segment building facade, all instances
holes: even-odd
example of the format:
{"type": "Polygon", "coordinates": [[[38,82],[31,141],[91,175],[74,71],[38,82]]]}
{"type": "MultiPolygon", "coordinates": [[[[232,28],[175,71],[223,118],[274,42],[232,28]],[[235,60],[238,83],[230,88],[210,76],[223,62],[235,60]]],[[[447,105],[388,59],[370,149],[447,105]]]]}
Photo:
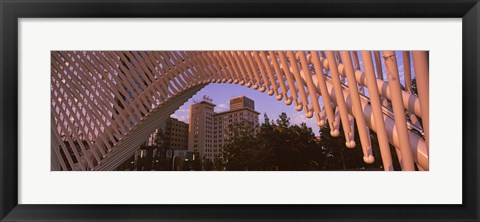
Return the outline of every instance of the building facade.
{"type": "MultiPolygon", "coordinates": [[[[189,124],[185,123],[174,118],[169,117],[159,128],[164,132],[165,142],[167,149],[180,150],[188,150],[188,144],[189,124]]],[[[157,146],[155,141],[158,133],[158,129],[151,134],[145,144],[147,146],[157,146]]]]}
{"type": "Polygon", "coordinates": [[[216,105],[208,101],[201,101],[190,106],[189,125],[189,140],[188,144],[189,150],[194,152],[198,152],[201,158],[203,158],[207,149],[213,148],[213,137],[214,113],[215,115],[214,108],[216,105]]]}
{"type": "Polygon", "coordinates": [[[230,110],[224,112],[216,113],[214,109],[216,105],[208,101],[202,101],[190,106],[190,124],[189,141],[188,146],[190,151],[198,152],[201,158],[214,159],[219,158],[223,158],[223,146],[228,143],[233,134],[230,129],[231,124],[243,122],[244,121],[252,123],[252,127],[257,128],[259,121],[259,112],[255,111],[254,101],[244,96],[241,96],[230,99],[230,110]]]}
{"type": "Polygon", "coordinates": [[[254,101],[251,99],[247,97],[243,96],[237,96],[239,97],[231,98],[230,101],[230,109],[231,111],[241,109],[248,108],[252,110],[255,110],[254,101]]]}
{"type": "MultiPolygon", "coordinates": [[[[188,148],[188,136],[189,124],[170,117],[158,127],[164,132],[164,138],[165,148],[167,153],[163,154],[159,153],[159,150],[157,146],[156,140],[159,130],[155,130],[149,137],[145,143],[135,152],[135,154],[119,166],[116,170],[137,170],[141,171],[158,170],[164,170],[159,164],[163,157],[172,158],[167,156],[169,153],[174,155],[178,153],[186,153],[188,148]]],[[[185,154],[180,157],[187,156],[185,154]]],[[[171,169],[167,167],[166,169],[171,169]]]]}

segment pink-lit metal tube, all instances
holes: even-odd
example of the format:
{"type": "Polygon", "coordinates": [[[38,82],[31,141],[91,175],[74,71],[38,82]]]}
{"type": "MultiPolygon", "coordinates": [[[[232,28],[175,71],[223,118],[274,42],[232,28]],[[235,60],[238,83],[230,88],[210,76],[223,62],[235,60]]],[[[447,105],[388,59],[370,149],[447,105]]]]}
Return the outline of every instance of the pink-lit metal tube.
{"type": "Polygon", "coordinates": [[[233,83],[235,84],[239,83],[241,78],[241,72],[239,66],[238,68],[233,57],[231,53],[227,51],[221,53],[224,54],[227,58],[229,63],[230,69],[233,69],[233,77],[232,75],[233,83]]]}
{"type": "Polygon", "coordinates": [[[251,53],[253,52],[249,51],[246,51],[245,54],[251,69],[254,79],[252,79],[254,83],[252,88],[256,90],[257,89],[262,85],[258,72],[258,67],[255,66],[255,63],[253,59],[251,53]]]}
{"type": "Polygon", "coordinates": [[[220,51],[219,53],[221,58],[223,59],[225,65],[229,72],[229,78],[228,83],[238,83],[238,78],[235,76],[238,74],[239,74],[236,67],[235,66],[228,56],[229,55],[226,55],[224,51],[220,51]],[[237,82],[234,81],[237,80],[237,82]]]}
{"type": "Polygon", "coordinates": [[[257,52],[253,51],[252,50],[253,56],[257,64],[260,71],[262,77],[262,81],[264,85],[265,86],[260,86],[260,91],[263,92],[266,90],[267,90],[267,92],[270,96],[273,95],[273,90],[270,89],[270,84],[268,78],[266,74],[266,67],[265,69],[264,64],[261,60],[260,57],[257,52]]]}
{"type": "MultiPolygon", "coordinates": [[[[416,95],[403,91],[402,92],[403,102],[404,106],[411,112],[420,115],[420,103],[416,95]]],[[[383,80],[377,79],[376,81],[378,86],[379,92],[382,97],[382,102],[384,107],[389,107],[387,99],[391,99],[391,96],[388,83],[383,80]]],[[[360,70],[356,70],[355,73],[356,82],[363,86],[366,86],[366,80],[364,72],[360,70]]],[[[345,75],[345,68],[343,64],[338,64],[338,72],[343,78],[345,75]]],[[[320,60],[323,64],[326,69],[329,71],[328,60],[320,57],[320,60]]]]}
{"type": "Polygon", "coordinates": [[[317,79],[317,84],[320,89],[321,94],[323,101],[323,102],[327,115],[330,131],[331,136],[337,137],[340,133],[339,134],[338,127],[336,131],[334,129],[335,114],[331,104],[330,96],[328,92],[326,84],[322,67],[320,60],[320,58],[316,51],[311,51],[311,59],[314,65],[314,67],[317,79]]]}
{"type": "MultiPolygon", "coordinates": [[[[424,170],[429,170],[429,156],[426,149],[425,141],[419,136],[413,132],[409,131],[408,133],[410,144],[410,148],[413,153],[413,157],[416,163],[418,163],[424,170]]],[[[389,140],[392,145],[396,147],[395,151],[399,151],[400,143],[399,135],[396,130],[396,125],[394,120],[387,115],[383,115],[385,129],[389,140]]],[[[378,133],[375,123],[371,105],[366,101],[362,101],[362,107],[363,113],[369,128],[378,133]]],[[[327,80],[327,85],[328,91],[331,96],[332,100],[335,104],[338,104],[337,100],[342,98],[337,98],[333,83],[327,80]]],[[[350,98],[349,100],[350,95],[348,91],[344,91],[343,99],[347,104],[347,109],[348,113],[353,113],[350,98]]],[[[337,105],[335,115],[340,115],[340,111],[337,105]]],[[[335,122],[340,122],[340,117],[336,116],[337,121],[335,122]]],[[[401,154],[398,155],[400,162],[401,160],[401,154]]]]}
{"type": "Polygon", "coordinates": [[[312,105],[313,105],[313,110],[314,110],[317,122],[317,125],[323,125],[322,120],[323,120],[320,114],[321,111],[320,106],[318,102],[318,98],[316,90],[316,86],[314,84],[312,79],[312,75],[308,66],[308,63],[305,55],[303,51],[298,51],[297,53],[299,56],[302,69],[302,76],[307,84],[307,86],[312,105]]]}
{"type": "MultiPolygon", "coordinates": [[[[244,85],[250,80],[248,80],[246,72],[249,70],[245,71],[245,67],[246,66],[242,65],[242,61],[236,51],[231,51],[232,54],[236,63],[239,68],[242,75],[242,78],[239,82],[240,85],[244,85]]],[[[247,83],[247,87],[249,87],[248,85],[247,83]]]]}
{"type": "MultiPolygon", "coordinates": [[[[360,62],[358,56],[358,52],[356,51],[352,51],[351,53],[353,58],[354,64],[354,68],[355,72],[357,70],[361,70],[360,62]]],[[[358,86],[359,91],[358,92],[362,94],[365,94],[364,90],[364,86],[360,84],[358,86]]]]}
{"type": "Polygon", "coordinates": [[[265,67],[267,71],[269,80],[270,80],[269,82],[271,83],[273,90],[272,88],[273,93],[272,94],[269,90],[268,94],[271,95],[272,95],[274,92],[276,96],[276,100],[281,100],[283,96],[281,95],[283,94],[279,94],[278,89],[279,88],[276,81],[270,62],[269,63],[267,55],[264,51],[260,51],[260,56],[265,67]]]}
{"type": "Polygon", "coordinates": [[[302,103],[303,108],[307,117],[310,118],[314,115],[312,113],[309,109],[308,104],[308,99],[306,94],[305,89],[304,81],[299,72],[298,66],[297,65],[297,61],[292,51],[287,51],[287,55],[290,61],[290,65],[293,72],[293,77],[294,75],[295,82],[298,88],[298,92],[299,92],[302,103]]]}
{"type": "Polygon", "coordinates": [[[381,155],[384,168],[385,171],[390,171],[394,170],[392,160],[389,143],[386,130],[385,125],[383,118],[383,114],[381,106],[381,101],[380,96],[378,92],[374,70],[373,64],[370,51],[361,51],[362,60],[367,79],[367,86],[374,118],[376,129],[377,127],[377,136],[381,155]]]}
{"type": "Polygon", "coordinates": [[[292,102],[292,101],[288,96],[287,91],[288,91],[286,86],[285,84],[285,80],[284,80],[282,71],[279,66],[278,63],[278,59],[274,52],[273,51],[269,51],[270,60],[273,65],[273,66],[281,88],[283,97],[286,105],[290,105],[292,102]]]}
{"type": "Polygon", "coordinates": [[[345,66],[345,71],[348,81],[348,86],[350,93],[354,112],[353,112],[356,121],[362,147],[364,156],[363,158],[365,162],[370,164],[374,162],[374,159],[371,146],[370,140],[370,136],[368,130],[369,130],[366,125],[361,106],[360,97],[359,97],[357,85],[354,74],[354,68],[351,61],[350,52],[348,51],[342,51],[341,54],[343,62],[345,66]]]}
{"type": "Polygon", "coordinates": [[[423,127],[425,134],[425,138],[427,145],[427,150],[429,146],[429,76],[428,51],[414,51],[412,53],[415,72],[416,76],[417,86],[419,97],[421,109],[421,114],[423,127]]]}
{"type": "Polygon", "coordinates": [[[403,169],[410,171],[415,170],[408,134],[408,132],[405,114],[405,110],[403,106],[401,90],[398,72],[396,59],[395,52],[391,51],[384,51],[383,53],[387,74],[388,82],[390,87],[390,91],[392,95],[392,107],[394,112],[394,116],[396,128],[399,138],[402,160],[401,164],[403,169]]]}
{"type": "Polygon", "coordinates": [[[337,69],[336,59],[333,51],[327,51],[326,54],[329,65],[335,92],[337,99],[337,104],[339,108],[341,121],[345,135],[347,148],[355,148],[356,144],[353,137],[351,131],[350,133],[350,128],[347,109],[343,95],[343,91],[337,69]]]}
{"type": "Polygon", "coordinates": [[[287,60],[283,51],[278,51],[278,54],[282,65],[281,66],[284,72],[289,86],[289,91],[290,89],[292,97],[295,105],[295,109],[298,111],[302,110],[303,107],[302,106],[298,101],[298,96],[297,91],[295,86],[293,77],[291,73],[288,65],[287,60]]]}
{"type": "Polygon", "coordinates": [[[383,72],[381,60],[380,51],[374,51],[373,54],[374,52],[375,61],[375,65],[377,77],[378,79],[383,80],[383,72]]]}
{"type": "MultiPolygon", "coordinates": [[[[411,69],[410,51],[404,51],[403,54],[403,58],[404,76],[404,80],[406,91],[413,94],[412,88],[411,69]]],[[[418,120],[416,116],[416,115],[409,111],[408,113],[410,120],[412,123],[420,128],[421,128],[418,124],[418,120]]]]}
{"type": "Polygon", "coordinates": [[[222,74],[222,83],[231,83],[232,81],[231,75],[231,70],[227,68],[230,66],[226,63],[225,58],[221,55],[219,51],[212,51],[214,60],[218,65],[222,74]]]}

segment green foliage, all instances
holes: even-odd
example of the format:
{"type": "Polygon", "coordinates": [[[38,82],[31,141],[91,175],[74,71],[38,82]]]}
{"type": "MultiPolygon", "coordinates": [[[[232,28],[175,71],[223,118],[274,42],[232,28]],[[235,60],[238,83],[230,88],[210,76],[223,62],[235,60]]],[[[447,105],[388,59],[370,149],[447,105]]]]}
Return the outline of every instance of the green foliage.
{"type": "Polygon", "coordinates": [[[159,128],[156,136],[155,141],[157,147],[156,154],[153,159],[153,168],[156,170],[167,170],[171,169],[170,165],[169,164],[169,160],[167,160],[166,153],[167,149],[169,149],[169,146],[166,140],[166,137],[164,132],[162,128],[159,128]]]}
{"type": "Polygon", "coordinates": [[[218,171],[219,171],[224,169],[224,165],[223,160],[222,158],[215,158],[213,161],[213,170],[218,171]]]}
{"type": "MultiPolygon", "coordinates": [[[[353,149],[346,148],[345,143],[345,137],[342,129],[340,128],[340,136],[335,138],[330,135],[330,129],[326,126],[320,128],[320,140],[317,139],[311,128],[307,127],[305,123],[298,125],[291,125],[289,117],[283,112],[276,121],[272,121],[264,114],[264,122],[257,131],[252,130],[252,126],[247,121],[230,125],[233,136],[228,144],[224,145],[224,155],[225,161],[224,165],[227,170],[286,170],[290,171],[305,170],[383,170],[383,166],[379,149],[378,141],[375,133],[370,131],[373,155],[376,163],[368,164],[363,161],[363,154],[356,126],[355,127],[355,139],[357,147],[353,149]]],[[[394,161],[394,167],[398,170],[399,166],[394,148],[390,147],[394,161]]]]}
{"type": "Polygon", "coordinates": [[[159,128],[155,140],[156,145],[157,143],[157,147],[160,151],[160,149],[165,150],[169,149],[169,144],[167,143],[165,134],[162,128],[159,128]]]}
{"type": "MultiPolygon", "coordinates": [[[[326,126],[320,127],[320,144],[325,155],[324,170],[383,170],[383,164],[379,147],[378,140],[376,133],[370,130],[370,138],[372,151],[375,161],[373,164],[368,164],[363,161],[363,153],[356,124],[355,123],[354,132],[354,139],[357,146],[354,148],[350,149],[345,146],[346,141],[344,132],[342,127],[340,125],[340,134],[337,138],[330,135],[330,129],[326,126]]],[[[393,146],[390,146],[390,149],[394,163],[394,169],[400,170],[400,166],[393,146]]]]}
{"type": "Polygon", "coordinates": [[[202,162],[202,166],[203,170],[208,171],[214,170],[213,169],[213,161],[207,158],[204,158],[202,162]]]}
{"type": "Polygon", "coordinates": [[[418,95],[417,88],[416,79],[413,79],[411,84],[412,90],[412,94],[417,95],[418,95]]]}
{"type": "Polygon", "coordinates": [[[224,148],[224,156],[227,160],[225,165],[228,170],[319,170],[323,161],[322,152],[311,128],[307,127],[306,124],[296,125],[290,125],[290,120],[286,114],[282,113],[276,121],[270,121],[266,115],[264,123],[260,126],[258,131],[252,130],[252,125],[247,122],[243,122],[232,125],[231,129],[234,135],[231,141],[224,148]]]}

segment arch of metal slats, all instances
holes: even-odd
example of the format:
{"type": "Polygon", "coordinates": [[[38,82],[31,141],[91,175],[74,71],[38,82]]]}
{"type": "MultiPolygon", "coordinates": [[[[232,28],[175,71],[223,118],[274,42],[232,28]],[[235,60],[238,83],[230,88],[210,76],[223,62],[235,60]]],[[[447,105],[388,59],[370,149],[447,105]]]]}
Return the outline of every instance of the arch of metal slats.
{"type": "Polygon", "coordinates": [[[396,53],[392,51],[196,51],[51,51],[51,112],[52,170],[112,170],[134,153],[136,148],[142,144],[159,124],[208,83],[234,83],[265,92],[288,105],[293,104],[298,112],[304,111],[306,118],[315,118],[318,125],[328,124],[332,136],[338,136],[340,124],[344,130],[347,148],[355,148],[353,124],[357,124],[365,163],[375,162],[372,154],[369,128],[377,133],[384,169],[393,170],[389,144],[394,145],[403,170],[415,170],[415,165],[421,170],[429,170],[428,134],[429,115],[428,52],[418,51],[396,53]],[[412,93],[412,78],[414,72],[418,96],[412,93]],[[402,55],[403,64],[398,64],[397,55],[402,55]],[[404,77],[404,83],[400,83],[400,76],[404,77]]]}

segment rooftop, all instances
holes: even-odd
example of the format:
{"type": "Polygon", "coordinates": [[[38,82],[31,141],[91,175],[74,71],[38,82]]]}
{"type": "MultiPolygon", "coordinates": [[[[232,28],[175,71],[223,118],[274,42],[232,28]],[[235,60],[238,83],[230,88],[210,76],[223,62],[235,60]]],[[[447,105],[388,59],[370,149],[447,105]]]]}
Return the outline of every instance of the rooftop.
{"type": "Polygon", "coordinates": [[[260,114],[260,113],[252,109],[245,107],[243,108],[232,110],[225,111],[223,112],[216,113],[213,115],[221,115],[230,113],[235,112],[241,111],[243,110],[247,110],[252,112],[258,115],[260,114]]]}

